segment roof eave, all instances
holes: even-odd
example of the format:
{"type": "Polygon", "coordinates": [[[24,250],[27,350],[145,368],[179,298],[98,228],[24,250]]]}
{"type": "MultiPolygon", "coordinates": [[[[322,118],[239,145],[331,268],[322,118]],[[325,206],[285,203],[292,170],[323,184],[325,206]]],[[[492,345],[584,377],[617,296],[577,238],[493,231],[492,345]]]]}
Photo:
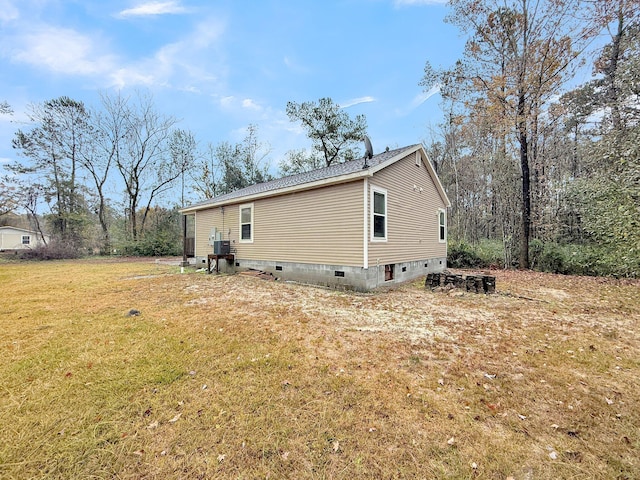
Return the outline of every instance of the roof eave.
{"type": "Polygon", "coordinates": [[[373,175],[372,169],[363,169],[363,170],[344,175],[337,176],[293,186],[247,195],[236,197],[230,199],[187,207],[179,210],[180,213],[187,214],[193,213],[197,211],[234,204],[257,200],[262,198],[278,196],[296,192],[308,190],[336,184],[351,182],[359,179],[373,175]]]}
{"type": "Polygon", "coordinates": [[[401,159],[417,151],[421,151],[424,163],[431,177],[442,200],[446,207],[451,207],[451,203],[442,184],[431,163],[428,159],[428,155],[421,144],[417,144],[413,147],[403,151],[397,155],[379,164],[375,167],[371,169],[372,173],[373,174],[391,165],[401,159]]]}

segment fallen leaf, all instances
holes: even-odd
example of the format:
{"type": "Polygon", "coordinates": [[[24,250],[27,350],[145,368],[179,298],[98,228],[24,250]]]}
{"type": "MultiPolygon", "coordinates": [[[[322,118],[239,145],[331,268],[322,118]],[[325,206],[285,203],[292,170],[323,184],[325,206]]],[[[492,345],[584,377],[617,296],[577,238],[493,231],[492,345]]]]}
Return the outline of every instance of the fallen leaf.
{"type": "Polygon", "coordinates": [[[448,445],[454,445],[455,443],[455,437],[451,437],[447,442],[448,445]]]}
{"type": "Polygon", "coordinates": [[[518,414],[518,416],[521,420],[525,420],[527,417],[524,415],[518,414]]]}
{"type": "Polygon", "coordinates": [[[182,413],[179,413],[175,416],[170,420],[169,419],[169,423],[173,423],[177,422],[180,417],[181,417],[182,413]]]}
{"type": "Polygon", "coordinates": [[[491,374],[485,373],[484,376],[485,377],[489,379],[494,379],[496,378],[496,374],[491,374]]]}
{"type": "Polygon", "coordinates": [[[153,429],[157,428],[159,424],[157,420],[153,422],[146,427],[148,429],[153,429]]]}
{"type": "Polygon", "coordinates": [[[614,402],[614,401],[606,397],[605,398],[606,402],[608,405],[612,405],[614,402]]]}

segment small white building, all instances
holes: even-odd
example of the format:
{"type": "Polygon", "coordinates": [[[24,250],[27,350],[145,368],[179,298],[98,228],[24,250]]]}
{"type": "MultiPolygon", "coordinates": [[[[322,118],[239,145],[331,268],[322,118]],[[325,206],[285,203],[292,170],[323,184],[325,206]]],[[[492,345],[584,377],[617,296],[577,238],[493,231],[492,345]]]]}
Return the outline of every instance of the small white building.
{"type": "MultiPolygon", "coordinates": [[[[43,244],[42,238],[38,232],[33,231],[16,227],[6,226],[0,228],[0,251],[15,250],[24,250],[33,248],[43,244]]],[[[45,234],[45,241],[48,242],[49,238],[45,234]]]]}

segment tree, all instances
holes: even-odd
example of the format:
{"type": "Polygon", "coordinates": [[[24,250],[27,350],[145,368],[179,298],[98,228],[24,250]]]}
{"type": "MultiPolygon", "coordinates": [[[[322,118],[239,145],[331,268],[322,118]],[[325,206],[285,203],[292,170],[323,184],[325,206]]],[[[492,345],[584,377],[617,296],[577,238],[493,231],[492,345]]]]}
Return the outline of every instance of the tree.
{"type": "Polygon", "coordinates": [[[2,101],[1,103],[0,101],[0,114],[5,115],[9,115],[13,114],[13,111],[11,107],[6,101],[2,101]]]}
{"type": "Polygon", "coordinates": [[[15,184],[14,186],[9,178],[4,177],[0,179],[0,217],[7,214],[12,212],[16,209],[17,203],[17,194],[15,184]]]}
{"type": "Polygon", "coordinates": [[[83,167],[89,174],[93,182],[97,199],[96,213],[100,224],[102,238],[100,247],[102,252],[107,253],[111,251],[111,237],[109,227],[109,216],[108,201],[106,193],[112,167],[119,157],[121,144],[119,139],[124,136],[126,129],[124,110],[125,106],[123,99],[119,96],[112,98],[102,95],[102,102],[104,109],[92,112],[91,117],[92,141],[80,156],[80,161],[83,167]]]}
{"type": "Polygon", "coordinates": [[[110,123],[112,128],[123,126],[122,134],[118,136],[114,130],[108,136],[112,143],[111,147],[116,153],[114,159],[117,169],[125,184],[126,215],[128,219],[128,231],[133,241],[137,241],[139,233],[143,231],[149,209],[154,200],[173,186],[175,182],[184,172],[186,167],[179,159],[171,157],[168,143],[173,127],[177,122],[173,117],[164,115],[157,112],[150,96],[138,93],[133,100],[122,98],[119,94],[115,97],[104,96],[103,103],[107,115],[113,119],[110,123]],[[141,207],[142,218],[139,217],[141,207]]]}
{"type": "Polygon", "coordinates": [[[180,168],[181,190],[181,206],[185,206],[185,172],[195,165],[195,156],[197,145],[194,135],[190,131],[179,129],[173,131],[169,140],[169,147],[172,163],[180,168]]]}
{"type": "Polygon", "coordinates": [[[16,174],[29,175],[39,178],[31,184],[35,188],[42,184],[45,200],[50,204],[53,233],[59,235],[62,240],[79,246],[82,242],[82,236],[87,214],[83,195],[82,186],[78,180],[78,173],[81,158],[91,139],[91,130],[89,122],[89,114],[83,103],[65,96],[42,103],[29,105],[29,119],[37,125],[28,131],[17,130],[12,143],[14,148],[32,162],[28,164],[14,164],[11,168],[16,174]]]}
{"type": "Polygon", "coordinates": [[[219,194],[220,188],[220,175],[219,168],[216,157],[216,146],[208,142],[206,151],[196,155],[194,168],[189,172],[192,181],[191,188],[198,198],[202,200],[212,198],[219,194]]]}
{"type": "Polygon", "coordinates": [[[271,176],[268,172],[269,165],[268,158],[270,147],[258,140],[258,131],[256,125],[249,125],[245,137],[241,143],[232,144],[225,141],[220,143],[213,147],[211,153],[215,163],[211,167],[211,172],[217,171],[217,183],[210,185],[211,189],[218,195],[228,193],[258,183],[270,180],[271,176]]]}
{"type": "Polygon", "coordinates": [[[585,235],[592,243],[605,248],[605,253],[599,257],[612,259],[617,274],[636,276],[640,274],[640,113],[637,103],[640,98],[640,16],[636,10],[629,9],[631,2],[620,0],[616,5],[611,42],[603,48],[594,65],[594,72],[600,76],[582,88],[590,88],[594,93],[589,99],[588,109],[599,112],[599,127],[592,132],[585,161],[588,165],[590,175],[586,175],[573,185],[572,196],[581,218],[581,227],[585,235]]]}
{"type": "MultiPolygon", "coordinates": [[[[366,118],[362,115],[358,115],[353,119],[343,110],[329,98],[322,98],[317,102],[304,102],[300,104],[293,102],[287,102],[286,112],[291,122],[299,122],[306,131],[308,136],[313,142],[312,148],[313,152],[309,157],[309,162],[315,162],[314,153],[324,160],[324,166],[329,166],[335,163],[340,163],[357,158],[359,154],[358,144],[362,141],[367,129],[366,118]]],[[[304,160],[299,168],[294,167],[289,171],[293,173],[306,169],[304,160]]],[[[296,159],[301,160],[298,155],[296,159]]]]}
{"type": "Polygon", "coordinates": [[[306,150],[302,149],[300,150],[292,150],[287,152],[285,158],[279,162],[279,168],[281,176],[287,176],[306,172],[326,166],[326,161],[318,155],[312,152],[309,154],[306,150]]]}
{"type": "Polygon", "coordinates": [[[445,95],[455,88],[461,90],[467,98],[465,104],[471,115],[489,116],[491,124],[504,125],[504,120],[509,121],[501,140],[498,131],[499,149],[508,154],[509,141],[513,138],[517,147],[517,156],[521,174],[520,187],[520,237],[519,264],[521,268],[529,268],[529,243],[532,227],[531,213],[532,191],[532,177],[531,166],[535,164],[539,138],[538,123],[541,114],[576,66],[581,55],[597,31],[595,27],[584,22],[590,13],[581,0],[487,0],[483,2],[476,0],[450,0],[453,12],[447,19],[469,35],[462,60],[451,70],[434,75],[431,67],[427,65],[422,84],[429,89],[435,82],[445,85],[445,95]],[[578,18],[575,12],[584,12],[584,18],[578,18]]]}

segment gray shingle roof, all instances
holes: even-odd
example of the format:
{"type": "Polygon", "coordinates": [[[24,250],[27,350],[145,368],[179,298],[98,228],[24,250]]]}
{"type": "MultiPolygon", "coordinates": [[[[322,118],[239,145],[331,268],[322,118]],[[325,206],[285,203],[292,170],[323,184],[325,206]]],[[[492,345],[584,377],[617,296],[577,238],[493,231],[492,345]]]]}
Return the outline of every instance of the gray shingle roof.
{"type": "MultiPolygon", "coordinates": [[[[318,169],[307,172],[280,178],[266,182],[252,185],[236,191],[214,197],[205,201],[190,205],[185,210],[195,209],[209,205],[216,205],[222,203],[227,203],[232,200],[239,200],[244,197],[271,192],[275,192],[282,189],[298,186],[335,177],[352,174],[363,170],[364,159],[360,158],[355,160],[318,169]]],[[[408,146],[383,152],[372,157],[367,163],[371,169],[400,154],[404,151],[412,149],[415,145],[408,146]]]]}

